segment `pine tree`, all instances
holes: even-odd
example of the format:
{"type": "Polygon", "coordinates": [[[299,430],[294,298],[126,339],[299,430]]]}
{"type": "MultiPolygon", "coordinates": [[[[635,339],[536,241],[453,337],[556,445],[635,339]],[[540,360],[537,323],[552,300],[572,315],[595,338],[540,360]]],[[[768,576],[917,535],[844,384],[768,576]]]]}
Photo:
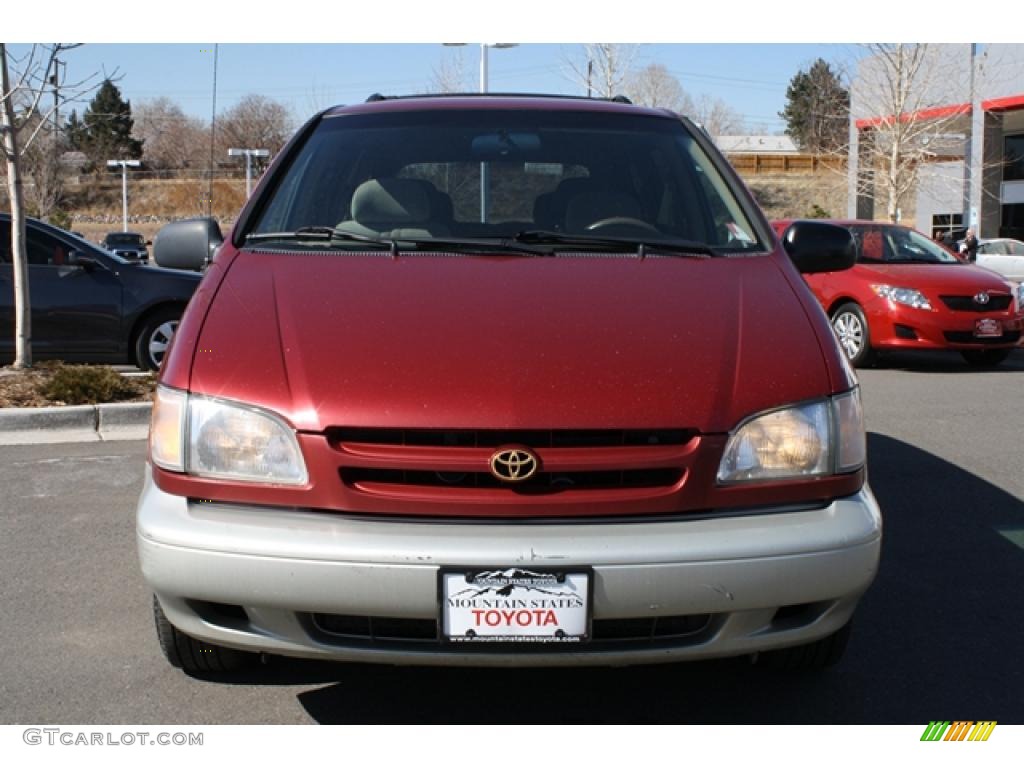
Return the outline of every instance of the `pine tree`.
{"type": "Polygon", "coordinates": [[[842,85],[839,78],[827,62],[819,58],[805,71],[801,70],[792,79],[786,91],[787,102],[784,111],[778,114],[787,122],[786,132],[802,150],[819,153],[835,152],[846,144],[848,131],[849,93],[842,85]]]}
{"type": "Polygon", "coordinates": [[[67,135],[75,148],[85,153],[94,169],[105,169],[107,159],[139,159],[142,154],[142,142],[132,137],[134,123],[131,113],[131,103],[124,100],[119,89],[108,79],[103,82],[85,111],[80,123],[74,113],[68,122],[67,135]]]}

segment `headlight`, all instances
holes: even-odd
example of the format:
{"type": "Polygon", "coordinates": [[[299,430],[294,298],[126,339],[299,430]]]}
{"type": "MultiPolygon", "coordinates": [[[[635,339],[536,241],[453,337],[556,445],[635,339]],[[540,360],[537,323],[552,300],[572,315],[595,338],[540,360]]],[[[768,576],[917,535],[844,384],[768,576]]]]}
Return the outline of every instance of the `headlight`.
{"type": "Polygon", "coordinates": [[[886,285],[872,285],[871,288],[877,295],[903,305],[918,309],[931,310],[932,308],[928,300],[921,292],[909,288],[886,285]]]}
{"type": "Polygon", "coordinates": [[[189,394],[159,386],[156,393],[150,437],[151,456],[153,463],[165,469],[206,477],[275,484],[301,485],[307,482],[308,474],[294,431],[275,414],[244,404],[189,394]]]}
{"type": "Polygon", "coordinates": [[[848,393],[816,402],[773,411],[750,419],[741,425],[729,438],[717,475],[720,484],[787,478],[811,477],[856,471],[866,462],[866,445],[859,389],[855,388],[848,393]]]}

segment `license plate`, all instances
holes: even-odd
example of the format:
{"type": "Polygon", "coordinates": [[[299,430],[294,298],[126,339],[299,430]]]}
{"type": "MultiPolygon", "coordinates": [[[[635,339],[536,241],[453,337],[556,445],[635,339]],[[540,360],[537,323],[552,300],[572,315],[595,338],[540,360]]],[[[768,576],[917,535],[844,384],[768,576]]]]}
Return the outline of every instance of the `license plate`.
{"type": "Polygon", "coordinates": [[[439,595],[444,640],[455,643],[509,643],[562,644],[579,643],[587,640],[590,623],[590,593],[591,573],[585,570],[563,571],[547,571],[510,567],[511,568],[443,570],[440,575],[439,595]]]}
{"type": "Polygon", "coordinates": [[[988,318],[984,318],[976,321],[975,325],[974,336],[979,338],[1000,337],[1003,335],[1002,323],[998,320],[988,318]]]}

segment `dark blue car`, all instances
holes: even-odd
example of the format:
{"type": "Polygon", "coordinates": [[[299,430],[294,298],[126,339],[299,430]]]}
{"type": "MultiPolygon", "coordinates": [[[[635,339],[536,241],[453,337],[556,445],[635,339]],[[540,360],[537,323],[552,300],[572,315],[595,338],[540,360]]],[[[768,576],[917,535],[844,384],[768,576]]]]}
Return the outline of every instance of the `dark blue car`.
{"type": "MultiPolygon", "coordinates": [[[[68,361],[117,364],[132,363],[151,371],[158,368],[183,311],[202,278],[200,273],[147,266],[137,261],[128,261],[71,233],[33,219],[27,219],[27,235],[32,321],[32,347],[34,359],[59,359],[68,361]]],[[[0,365],[14,361],[15,319],[10,215],[0,213],[0,365]]]]}

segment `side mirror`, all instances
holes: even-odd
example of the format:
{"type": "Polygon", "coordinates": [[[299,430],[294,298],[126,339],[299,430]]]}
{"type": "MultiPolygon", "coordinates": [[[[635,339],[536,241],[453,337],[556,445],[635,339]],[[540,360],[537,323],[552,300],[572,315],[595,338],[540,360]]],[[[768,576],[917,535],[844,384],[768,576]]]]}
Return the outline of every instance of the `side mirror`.
{"type": "Polygon", "coordinates": [[[73,250],[69,252],[67,263],[71,266],[81,267],[85,272],[92,272],[100,265],[96,259],[82,251],[73,250]]]}
{"type": "Polygon", "coordinates": [[[815,221],[796,221],[782,234],[782,243],[791,260],[800,272],[806,274],[839,271],[851,268],[856,263],[856,247],[852,233],[844,227],[815,221]]]}
{"type": "Polygon", "coordinates": [[[201,270],[212,258],[214,251],[223,241],[223,236],[217,222],[211,218],[194,218],[170,223],[164,226],[157,234],[153,242],[153,258],[159,266],[176,269],[201,270]]]}

